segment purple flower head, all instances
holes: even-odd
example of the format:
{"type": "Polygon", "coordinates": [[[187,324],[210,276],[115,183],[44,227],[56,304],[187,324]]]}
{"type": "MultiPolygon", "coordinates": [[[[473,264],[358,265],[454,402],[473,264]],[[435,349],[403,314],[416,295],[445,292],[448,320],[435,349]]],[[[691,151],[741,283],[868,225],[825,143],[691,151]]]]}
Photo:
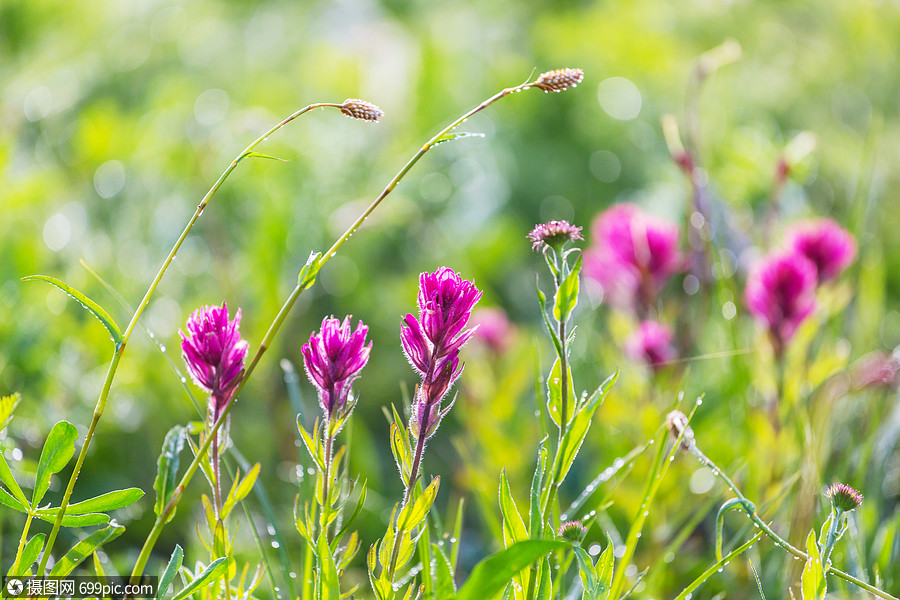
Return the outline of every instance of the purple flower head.
{"type": "Polygon", "coordinates": [[[786,235],[788,248],[803,255],[815,265],[819,284],[838,277],[853,261],[856,255],[857,247],[856,241],[850,233],[833,220],[824,218],[803,222],[789,229],[786,235]]]}
{"type": "Polygon", "coordinates": [[[749,276],[745,290],[745,303],[752,314],[768,328],[777,354],[782,352],[786,343],[790,341],[800,324],[813,312],[815,306],[816,266],[801,254],[794,252],[787,252],[769,256],[763,260],[749,276]]]}
{"type": "Polygon", "coordinates": [[[218,418],[219,413],[228,401],[232,390],[240,380],[243,373],[244,362],[248,349],[248,343],[240,338],[239,327],[242,311],[238,309],[233,320],[229,321],[227,306],[223,301],[222,306],[203,306],[190,315],[186,324],[187,334],[179,330],[182,341],[182,356],[195,383],[209,394],[213,417],[218,418]]]}
{"type": "Polygon", "coordinates": [[[309,342],[303,345],[301,349],[308,378],[318,390],[319,403],[327,419],[331,420],[335,415],[341,416],[347,404],[352,385],[369,359],[372,343],[366,344],[367,326],[360,321],[355,330],[351,332],[351,318],[348,314],[342,322],[333,316],[324,318],[319,331],[311,333],[309,342]]]}
{"type": "Polygon", "coordinates": [[[462,279],[451,269],[443,266],[434,273],[424,273],[420,275],[418,298],[419,318],[407,313],[401,326],[401,343],[405,354],[413,367],[422,377],[422,383],[417,389],[410,425],[415,435],[424,430],[427,438],[433,433],[447,409],[441,412],[440,403],[462,371],[463,366],[458,357],[459,351],[474,333],[475,328],[465,329],[473,308],[481,297],[481,293],[473,283],[462,279]]]}
{"type": "Polygon", "coordinates": [[[584,263],[585,274],[599,284],[610,302],[623,308],[642,309],[653,304],[659,291],[672,275],[682,270],[683,260],[678,248],[679,231],[677,226],[658,219],[629,203],[623,203],[612,207],[600,215],[592,225],[594,246],[585,252],[584,263]]]}
{"type": "Polygon", "coordinates": [[[676,357],[676,351],[673,345],[673,332],[667,325],[654,321],[643,321],[629,337],[626,343],[626,353],[634,360],[643,362],[655,369],[661,368],[667,362],[676,357]]]}
{"type": "Polygon", "coordinates": [[[581,234],[582,228],[570,224],[564,220],[558,221],[554,220],[543,224],[538,224],[534,228],[526,237],[532,242],[532,248],[535,252],[540,249],[545,245],[549,246],[558,251],[565,244],[571,241],[583,240],[581,234]]]}

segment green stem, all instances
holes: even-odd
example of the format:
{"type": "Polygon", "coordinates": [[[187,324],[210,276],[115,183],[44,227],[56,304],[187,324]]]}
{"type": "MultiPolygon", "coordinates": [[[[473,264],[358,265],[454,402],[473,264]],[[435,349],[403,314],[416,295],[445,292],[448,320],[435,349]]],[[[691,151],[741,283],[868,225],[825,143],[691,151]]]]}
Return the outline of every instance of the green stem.
{"type": "Polygon", "coordinates": [[[238,164],[257,146],[274,133],[301,115],[315,108],[324,107],[333,107],[340,108],[341,104],[327,103],[316,103],[307,106],[295,112],[271,128],[244,149],[229,165],[205,195],[161,266],[134,313],[115,352],[94,410],[93,418],[61,502],[59,511],[48,538],[44,552],[37,573],[38,578],[43,575],[73,491],[97,425],[104,411],[114,377],[124,350],[143,312],[178,251],[211,199],[238,164]]]}
{"type": "Polygon", "coordinates": [[[320,514],[320,535],[325,535],[326,542],[329,541],[327,535],[328,524],[327,517],[331,507],[328,498],[331,479],[331,471],[333,456],[333,442],[334,438],[331,432],[331,420],[327,418],[324,426],[325,450],[325,465],[324,472],[322,510],[320,514]]]}
{"type": "MultiPolygon", "coordinates": [[[[712,470],[714,474],[722,479],[739,500],[744,511],[748,516],[776,545],[797,558],[806,561],[810,558],[807,554],[794,546],[774,532],[768,524],[760,518],[754,507],[753,503],[742,494],[736,485],[723,471],[695,446],[690,449],[700,462],[712,470]]],[[[886,600],[900,600],[896,597],[889,594],[849,574],[829,566],[828,571],[836,576],[849,582],[868,592],[886,600]]]]}
{"type": "MultiPolygon", "coordinates": [[[[439,142],[441,137],[459,125],[468,118],[509,94],[527,89],[534,86],[534,81],[504,89],[461,116],[434,136],[416,152],[387,185],[381,193],[320,259],[318,265],[319,270],[333,257],[340,248],[426,152],[439,142]]],[[[186,486],[194,475],[199,462],[208,450],[210,440],[208,437],[198,450],[197,455],[185,473],[162,514],[158,517],[141,550],[131,576],[132,581],[137,581],[143,573],[151,551],[169,516],[179,501],[186,486]]],[[[258,363],[261,357],[271,344],[277,332],[302,291],[311,285],[312,281],[305,279],[297,284],[282,307],[263,338],[257,351],[219,419],[214,425],[210,435],[216,435],[222,420],[227,416],[249,377],[258,363]]],[[[278,129],[305,112],[313,108],[327,106],[341,107],[336,104],[314,104],[298,111],[274,127],[246,149],[214,186],[215,190],[240,159],[244,157],[250,150],[278,129]]],[[[126,335],[134,327],[130,325],[126,335]]],[[[187,236],[185,232],[179,242],[187,236]]],[[[145,303],[137,309],[142,310],[145,303]]],[[[198,213],[203,211],[198,206],[198,213]]],[[[191,223],[196,220],[197,213],[191,223]]]]}
{"type": "Polygon", "coordinates": [[[835,507],[832,521],[827,534],[826,539],[821,558],[823,565],[828,565],[830,558],[830,556],[837,538],[837,533],[843,513],[841,509],[835,507]]]}
{"type": "Polygon", "coordinates": [[[23,552],[27,541],[27,536],[29,532],[31,523],[33,519],[33,514],[28,514],[20,539],[18,546],[15,560],[10,570],[10,575],[18,575],[23,552]]]}

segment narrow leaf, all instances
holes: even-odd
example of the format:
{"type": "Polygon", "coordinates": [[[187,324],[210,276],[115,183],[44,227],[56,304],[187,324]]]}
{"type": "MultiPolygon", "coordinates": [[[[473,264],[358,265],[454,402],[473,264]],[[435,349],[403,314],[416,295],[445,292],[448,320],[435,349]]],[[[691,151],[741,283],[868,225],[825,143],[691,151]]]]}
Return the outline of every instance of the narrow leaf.
{"type": "Polygon", "coordinates": [[[473,137],[484,138],[485,134],[484,133],[470,132],[459,132],[457,133],[447,133],[437,138],[431,145],[434,146],[450,141],[473,137]]]}
{"type": "Polygon", "coordinates": [[[122,335],[118,326],[110,315],[100,306],[80,291],[57,279],[43,275],[33,275],[22,278],[25,281],[37,280],[46,282],[58,288],[77,301],[100,321],[110,334],[112,340],[117,348],[122,344],[122,335]]]}
{"type": "Polygon", "coordinates": [[[11,419],[11,415],[17,406],[20,400],[20,394],[15,393],[10,395],[0,397],[0,431],[3,430],[11,419]]]}
{"type": "Polygon", "coordinates": [[[174,600],[181,600],[192,594],[196,590],[203,586],[208,582],[213,580],[224,574],[228,566],[227,557],[220,557],[214,561],[208,566],[186,586],[171,599],[174,600]]]}
{"type": "Polygon", "coordinates": [[[460,589],[455,600],[481,600],[492,597],[502,591],[515,574],[528,567],[536,560],[545,554],[568,547],[567,543],[558,541],[544,540],[529,540],[519,542],[504,550],[487,557],[475,566],[470,577],[460,589]]]}
{"type": "Polygon", "coordinates": [[[342,527],[335,536],[333,542],[336,545],[344,534],[348,531],[359,515],[364,505],[367,494],[366,481],[363,481],[356,505],[354,510],[351,514],[345,521],[342,527]]]}
{"type": "MultiPolygon", "coordinates": [[[[170,429],[165,438],[157,463],[157,474],[153,486],[156,493],[156,501],[154,507],[154,512],[157,516],[161,516],[173,493],[177,484],[177,475],[180,463],[180,455],[185,445],[186,432],[183,426],[177,425],[170,429]]],[[[174,512],[169,519],[174,516],[174,512]]]]}
{"type": "Polygon", "coordinates": [[[37,507],[48,489],[51,475],[57,473],[64,468],[74,454],[75,448],[74,444],[78,437],[77,428],[65,421],[60,421],[53,426],[44,444],[38,465],[33,496],[31,505],[37,507]]]}
{"type": "Polygon", "coordinates": [[[434,598],[452,598],[456,592],[452,566],[442,547],[436,544],[432,544],[432,550],[434,558],[436,575],[435,580],[434,598]]]}
{"type": "Polygon", "coordinates": [[[50,576],[64,576],[68,575],[87,557],[104,544],[120,536],[126,529],[121,526],[111,526],[104,529],[94,532],[79,542],[56,563],[50,573],[50,576]]]}
{"type": "Polygon", "coordinates": [[[595,570],[597,577],[597,587],[595,591],[595,597],[599,600],[607,600],[610,591],[614,568],[614,545],[609,535],[607,535],[608,545],[601,554],[595,566],[595,570]]]}
{"type": "Polygon", "coordinates": [[[251,492],[256,481],[260,470],[260,463],[256,463],[250,471],[240,482],[232,493],[227,498],[222,511],[225,515],[229,514],[234,505],[242,500],[251,492]]]}
{"type": "Polygon", "coordinates": [[[557,356],[562,356],[563,350],[562,343],[558,334],[552,325],[546,311],[546,297],[542,290],[540,289],[539,282],[536,281],[537,294],[543,320],[546,328],[553,342],[557,356]]]}
{"type": "MultiPolygon", "coordinates": [[[[111,521],[109,515],[102,513],[89,513],[85,514],[71,515],[65,514],[60,525],[67,527],[83,527],[108,524],[111,521]]],[[[55,523],[59,511],[58,507],[50,509],[42,509],[35,511],[35,516],[44,521],[51,523],[55,523]]]]}
{"type": "MultiPolygon", "coordinates": [[[[554,423],[559,427],[561,422],[562,404],[562,387],[561,360],[557,358],[550,372],[547,383],[548,389],[548,404],[549,414],[554,423]]],[[[566,423],[570,422],[575,411],[576,399],[573,382],[571,364],[567,370],[567,385],[568,389],[565,419],[566,423]]]]}
{"type": "Polygon", "coordinates": [[[322,254],[317,252],[315,253],[311,253],[306,263],[298,275],[298,284],[302,290],[308,289],[310,287],[315,283],[317,274],[321,266],[322,254]]]}
{"type": "Polygon", "coordinates": [[[339,600],[340,596],[340,591],[337,571],[333,556],[325,535],[320,535],[318,539],[316,552],[317,556],[317,563],[319,574],[320,596],[321,600],[339,600]]]}
{"type": "Polygon", "coordinates": [[[504,525],[510,535],[512,544],[513,543],[528,539],[528,534],[523,520],[512,496],[509,483],[504,470],[501,470],[499,497],[499,502],[504,525]]]}
{"type": "Polygon", "coordinates": [[[418,498],[404,506],[397,521],[397,527],[400,532],[406,532],[411,531],[416,527],[424,520],[434,501],[438,492],[440,481],[440,476],[434,478],[428,486],[418,498]]]}
{"type": "MultiPolygon", "coordinates": [[[[30,504],[14,477],[9,466],[0,451],[0,481],[12,494],[24,510],[31,505],[30,504]]],[[[13,505],[9,507],[15,508],[13,505]]]]}
{"type": "Polygon", "coordinates": [[[259,158],[279,161],[282,162],[286,162],[288,160],[261,153],[253,151],[247,152],[240,156],[236,162],[239,162],[247,158],[259,158]]]}
{"type": "Polygon", "coordinates": [[[556,294],[554,302],[553,313],[558,322],[563,322],[567,321],[569,316],[577,303],[580,286],[579,274],[581,269],[582,261],[582,256],[579,255],[571,271],[562,282],[556,294]]]}
{"type": "Polygon", "coordinates": [[[31,538],[27,543],[22,553],[19,565],[19,571],[23,574],[30,571],[32,566],[38,558],[44,546],[45,534],[41,533],[31,538]]]}
{"type": "Polygon", "coordinates": [[[803,600],[818,600],[825,597],[826,587],[826,581],[824,575],[823,567],[816,539],[815,529],[814,528],[809,531],[806,541],[806,546],[808,558],[804,566],[801,577],[801,596],[803,600]]]}
{"type": "Polygon", "coordinates": [[[561,459],[560,482],[564,479],[572,465],[579,450],[582,445],[590,427],[592,419],[596,411],[605,399],[618,378],[618,370],[603,382],[599,387],[588,399],[572,420],[570,426],[567,430],[560,449],[561,459]]]}
{"type": "Polygon", "coordinates": [[[543,484],[543,477],[546,467],[548,452],[545,445],[546,437],[539,443],[538,455],[531,488],[529,512],[529,531],[531,539],[540,539],[543,534],[543,522],[541,512],[541,491],[543,484]]]}
{"type": "Polygon", "coordinates": [[[160,577],[156,597],[157,600],[162,600],[166,595],[170,586],[182,564],[184,555],[182,547],[176,544],[175,548],[165,569],[160,577]]]}
{"type": "MultiPolygon", "coordinates": [[[[128,506],[141,499],[144,494],[143,490],[136,488],[128,488],[128,489],[112,491],[90,499],[80,502],[71,504],[67,507],[66,514],[77,515],[89,513],[96,513],[107,512],[128,506]]],[[[54,512],[58,509],[49,509],[49,512],[54,512]]]]}

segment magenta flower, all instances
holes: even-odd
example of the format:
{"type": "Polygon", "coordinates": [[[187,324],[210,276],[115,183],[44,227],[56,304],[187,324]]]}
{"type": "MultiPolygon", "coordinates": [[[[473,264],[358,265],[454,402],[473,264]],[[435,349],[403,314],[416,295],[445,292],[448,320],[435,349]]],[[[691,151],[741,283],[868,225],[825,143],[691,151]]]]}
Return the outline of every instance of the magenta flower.
{"type": "Polygon", "coordinates": [[[353,408],[348,404],[352,385],[369,359],[372,343],[366,344],[367,326],[360,321],[355,330],[351,332],[351,316],[346,316],[342,322],[332,316],[324,318],[319,331],[311,333],[309,341],[301,347],[306,372],[309,379],[317,389],[319,402],[328,422],[336,415],[341,418],[353,408]]]}
{"type": "Polygon", "coordinates": [[[430,437],[450,407],[441,411],[441,402],[462,371],[463,366],[458,359],[459,350],[474,333],[474,328],[465,329],[473,308],[481,297],[481,293],[473,283],[462,279],[451,269],[443,266],[434,273],[421,273],[418,296],[419,318],[407,313],[401,328],[401,341],[404,352],[413,367],[422,377],[422,383],[417,389],[410,422],[411,429],[416,436],[430,437]]]}
{"type": "Polygon", "coordinates": [[[786,235],[788,248],[803,255],[815,265],[817,272],[818,282],[823,283],[839,276],[854,260],[857,250],[857,244],[852,235],[832,219],[823,218],[803,222],[789,229],[786,235]]]}
{"type": "Polygon", "coordinates": [[[498,308],[479,308],[472,313],[472,322],[475,327],[474,338],[496,354],[503,354],[509,346],[513,333],[513,327],[504,311],[498,308]]]}
{"type": "Polygon", "coordinates": [[[802,322],[813,312],[815,306],[816,266],[801,254],[794,252],[787,252],[769,256],[763,260],[749,276],[745,290],[745,303],[752,314],[768,328],[775,352],[780,355],[802,322]]]}
{"type": "Polygon", "coordinates": [[[221,411],[227,403],[234,388],[239,382],[243,373],[244,362],[248,349],[248,343],[240,338],[239,327],[242,311],[238,309],[233,320],[229,321],[227,306],[223,301],[222,306],[203,306],[191,314],[186,323],[187,334],[179,330],[182,341],[182,356],[195,383],[210,395],[210,409],[213,420],[217,420],[221,411]]]}
{"type": "Polygon", "coordinates": [[[594,246],[587,250],[584,257],[584,271],[587,276],[597,282],[610,302],[622,308],[630,308],[639,314],[644,314],[648,308],[654,304],[659,291],[672,275],[682,270],[683,260],[678,248],[679,230],[677,226],[658,219],[644,212],[634,204],[626,203],[611,207],[599,216],[592,225],[594,246]]]}
{"type": "Polygon", "coordinates": [[[545,245],[549,246],[558,251],[565,244],[571,241],[583,240],[581,234],[582,228],[569,224],[566,220],[554,221],[536,225],[527,237],[532,243],[532,248],[535,252],[545,245]]]}
{"type": "Polygon", "coordinates": [[[675,358],[676,351],[673,345],[673,332],[667,325],[654,321],[643,321],[629,337],[626,342],[626,353],[634,360],[643,362],[655,369],[662,367],[667,362],[675,358]]]}

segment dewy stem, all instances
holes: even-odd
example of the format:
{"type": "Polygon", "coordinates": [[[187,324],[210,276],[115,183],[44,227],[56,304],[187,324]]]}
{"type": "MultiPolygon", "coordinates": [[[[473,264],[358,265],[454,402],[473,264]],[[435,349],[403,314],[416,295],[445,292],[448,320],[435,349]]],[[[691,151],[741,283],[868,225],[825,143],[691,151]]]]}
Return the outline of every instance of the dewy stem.
{"type": "Polygon", "coordinates": [[[331,471],[333,456],[333,445],[334,437],[331,432],[331,419],[327,418],[325,423],[323,432],[325,445],[325,461],[323,477],[323,499],[322,510],[320,514],[320,535],[325,535],[325,541],[328,542],[327,531],[328,527],[327,518],[327,512],[330,512],[330,504],[328,498],[330,491],[331,471]]]}
{"type": "MultiPolygon", "coordinates": [[[[407,173],[418,160],[446,134],[470,117],[500,99],[514,92],[522,91],[534,86],[534,81],[504,89],[461,116],[434,136],[416,152],[370,205],[320,259],[318,265],[319,270],[325,265],[407,173]]],[[[139,555],[131,575],[131,580],[136,581],[142,575],[150,554],[169,516],[179,502],[184,490],[191,480],[201,459],[208,451],[210,440],[209,436],[198,450],[197,454],[185,473],[166,507],[154,524],[139,555]]],[[[211,432],[210,436],[216,435],[223,419],[227,416],[248,379],[262,356],[271,344],[272,340],[301,293],[312,284],[302,280],[295,287],[276,316],[262,340],[257,351],[211,432]]],[[[207,197],[217,188],[240,159],[256,145],[290,121],[313,108],[328,106],[340,107],[340,105],[320,103],[308,106],[293,114],[251,144],[220,178],[207,197]]],[[[203,210],[198,206],[198,212],[192,220],[190,226],[203,210]]],[[[146,296],[136,315],[146,306],[146,296]]],[[[126,333],[130,333],[136,323],[136,317],[126,333]]],[[[171,262],[175,248],[166,261],[171,262]]],[[[186,236],[186,231],[179,240],[178,245],[186,236]]]]}
{"type": "Polygon", "coordinates": [[[40,564],[36,573],[38,577],[43,575],[61,525],[66,513],[75,484],[79,476],[98,422],[102,416],[121,357],[139,319],[182,244],[207,205],[229,175],[252,150],[270,136],[293,120],[312,109],[322,107],[334,107],[341,108],[341,104],[329,103],[316,103],[307,106],[296,111],[270,129],[245,148],[229,165],[205,195],[161,266],[134,313],[122,336],[122,340],[116,348],[94,410],[93,417],[60,505],[58,514],[47,540],[40,564]]]}
{"type": "MultiPolygon", "coordinates": [[[[749,507],[754,506],[752,502],[744,496],[735,484],[717,465],[695,446],[690,449],[700,462],[712,470],[714,474],[722,479],[739,500],[744,511],[753,522],[778,546],[799,559],[806,561],[810,558],[806,553],[795,547],[772,530],[768,524],[760,518],[757,512],[749,507]]],[[[896,597],[889,594],[847,573],[829,566],[827,571],[842,579],[851,583],[868,592],[886,600],[900,600],[896,597]]]]}

